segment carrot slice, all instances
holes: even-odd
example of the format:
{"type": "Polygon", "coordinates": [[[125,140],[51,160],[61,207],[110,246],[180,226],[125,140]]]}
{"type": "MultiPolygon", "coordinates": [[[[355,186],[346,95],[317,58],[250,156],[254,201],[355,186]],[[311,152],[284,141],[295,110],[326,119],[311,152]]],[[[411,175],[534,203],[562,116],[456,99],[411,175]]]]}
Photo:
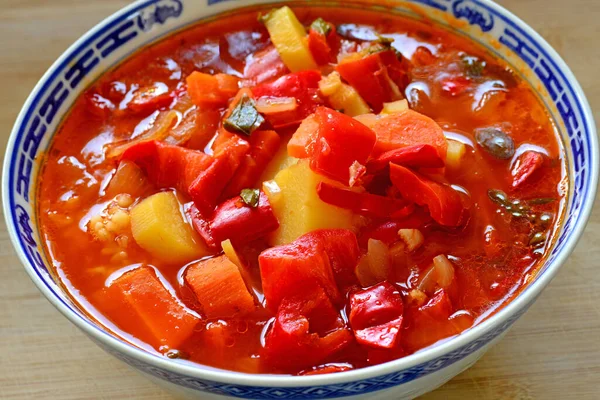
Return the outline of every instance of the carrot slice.
{"type": "Polygon", "coordinates": [[[114,321],[123,329],[130,332],[140,332],[144,339],[155,348],[166,345],[171,348],[176,348],[184,342],[193,332],[196,325],[200,322],[200,318],[189,311],[177,300],[161,282],[151,267],[139,267],[131,271],[125,273],[118,278],[106,289],[105,293],[111,300],[113,304],[120,304],[118,316],[114,321]]]}
{"type": "Polygon", "coordinates": [[[218,74],[212,75],[195,71],[186,78],[187,87],[188,93],[195,104],[201,107],[208,106],[224,106],[230,98],[234,97],[238,89],[238,78],[225,74],[218,74]]]}
{"type": "Polygon", "coordinates": [[[377,155],[384,152],[407,146],[423,144],[428,144],[436,148],[441,159],[445,159],[447,150],[447,141],[441,128],[435,121],[428,117],[412,110],[407,110],[403,112],[392,114],[377,121],[372,128],[377,136],[377,140],[373,153],[377,155]]]}
{"type": "Polygon", "coordinates": [[[304,119],[287,144],[288,155],[297,158],[305,158],[309,156],[308,149],[309,144],[314,142],[319,130],[319,124],[315,115],[313,114],[304,119]]]}
{"type": "Polygon", "coordinates": [[[221,256],[201,261],[189,267],[185,274],[185,283],[192,289],[206,316],[211,319],[218,318],[228,318],[247,314],[255,310],[254,300],[245,284],[238,267],[229,260],[226,256],[221,256]]]}

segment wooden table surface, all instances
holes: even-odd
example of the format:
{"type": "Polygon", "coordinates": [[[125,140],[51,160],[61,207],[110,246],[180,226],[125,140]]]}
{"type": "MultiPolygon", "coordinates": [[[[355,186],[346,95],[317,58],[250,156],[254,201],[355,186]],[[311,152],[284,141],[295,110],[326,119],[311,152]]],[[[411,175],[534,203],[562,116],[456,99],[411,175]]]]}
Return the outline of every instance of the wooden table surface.
{"type": "MultiPolygon", "coordinates": [[[[426,395],[424,399],[600,399],[600,244],[600,208],[597,199],[594,213],[579,246],[555,279],[535,304],[516,324],[503,341],[472,368],[433,393],[426,395]]],[[[95,346],[44,299],[29,279],[14,253],[2,218],[0,232],[0,399],[170,399],[171,397],[95,346]]],[[[0,0],[0,138],[3,156],[5,144],[19,109],[36,82],[56,58],[77,38],[102,19],[127,4],[127,0],[78,1],[62,0],[0,0]]],[[[499,0],[499,2],[527,22],[551,43],[571,67],[588,96],[597,121],[600,121],[600,23],[600,0],[499,0]]]]}

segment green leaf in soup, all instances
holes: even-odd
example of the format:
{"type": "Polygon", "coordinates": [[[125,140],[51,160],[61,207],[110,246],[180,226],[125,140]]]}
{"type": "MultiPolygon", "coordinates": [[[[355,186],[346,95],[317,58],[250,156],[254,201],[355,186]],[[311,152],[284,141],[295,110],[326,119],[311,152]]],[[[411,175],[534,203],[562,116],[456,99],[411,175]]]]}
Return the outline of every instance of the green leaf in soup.
{"type": "Polygon", "coordinates": [[[253,99],[246,95],[243,95],[229,117],[222,122],[225,129],[231,132],[244,134],[249,136],[252,132],[260,127],[265,122],[264,118],[257,110],[253,99]]]}
{"type": "Polygon", "coordinates": [[[328,36],[331,31],[331,25],[328,23],[323,19],[319,17],[315,20],[314,20],[310,26],[310,30],[311,29],[324,36],[328,36]]]}
{"type": "Polygon", "coordinates": [[[247,205],[255,209],[258,205],[260,196],[260,192],[259,189],[243,189],[240,194],[240,196],[243,202],[247,205]]]}

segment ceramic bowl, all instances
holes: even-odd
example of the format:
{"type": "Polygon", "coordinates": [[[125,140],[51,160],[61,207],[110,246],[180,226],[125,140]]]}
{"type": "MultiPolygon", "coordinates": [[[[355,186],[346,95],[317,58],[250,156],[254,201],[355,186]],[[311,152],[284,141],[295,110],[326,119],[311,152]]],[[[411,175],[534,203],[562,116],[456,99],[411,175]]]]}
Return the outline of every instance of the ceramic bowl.
{"type": "Polygon", "coordinates": [[[532,86],[549,111],[562,137],[567,158],[570,187],[563,221],[544,264],[528,287],[503,309],[479,325],[444,343],[401,359],[372,367],[330,375],[296,377],[268,375],[253,375],[203,368],[150,354],[110,334],[81,311],[49,273],[49,264],[43,250],[37,221],[36,186],[39,165],[61,121],[75,100],[95,79],[140,48],[197,22],[245,7],[271,2],[263,0],[143,0],[135,3],[104,20],[72,45],[53,65],[38,83],[22,108],[9,140],[3,172],[3,203],[7,226],[14,246],[30,277],[51,303],[102,348],[175,393],[192,398],[208,398],[226,396],[254,399],[309,399],[343,397],[358,398],[413,398],[439,386],[470,366],[490,348],[532,304],[573,250],[590,214],[596,191],[598,172],[598,147],[594,121],[587,101],[576,79],[557,53],[535,32],[521,20],[491,1],[481,0],[438,0],[370,1],[361,5],[344,1],[344,7],[379,7],[416,19],[426,18],[470,38],[505,60],[532,86]]]}

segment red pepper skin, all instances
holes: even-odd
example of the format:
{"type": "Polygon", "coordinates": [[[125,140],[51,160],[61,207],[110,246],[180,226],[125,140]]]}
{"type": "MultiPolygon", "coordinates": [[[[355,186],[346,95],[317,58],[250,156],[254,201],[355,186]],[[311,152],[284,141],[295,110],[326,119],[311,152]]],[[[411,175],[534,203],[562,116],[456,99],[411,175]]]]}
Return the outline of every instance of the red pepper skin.
{"type": "Polygon", "coordinates": [[[250,149],[241,162],[235,174],[224,191],[223,198],[229,198],[238,195],[243,189],[254,187],[258,179],[279,148],[280,144],[280,137],[275,131],[269,130],[257,131],[253,132],[249,139],[250,149]]]}
{"type": "Polygon", "coordinates": [[[458,192],[451,188],[450,186],[435,182],[404,167],[394,164],[390,164],[390,176],[393,184],[399,191],[403,197],[419,205],[428,207],[432,218],[441,225],[452,227],[458,226],[465,222],[465,219],[468,209],[464,207],[463,202],[458,192]]]}
{"type": "Polygon", "coordinates": [[[367,164],[367,173],[378,173],[385,170],[390,163],[401,165],[406,167],[419,168],[442,168],[445,164],[444,160],[440,157],[438,150],[433,146],[426,144],[403,147],[388,151],[371,160],[367,164]]]}
{"type": "Polygon", "coordinates": [[[425,313],[430,317],[439,320],[444,320],[449,318],[452,313],[453,308],[452,307],[449,296],[445,290],[441,289],[436,292],[433,297],[428,300],[428,302],[423,305],[419,308],[421,312],[425,313]]]}
{"type": "Polygon", "coordinates": [[[309,241],[314,241],[315,246],[322,245],[329,258],[330,265],[332,269],[337,286],[344,291],[349,287],[357,283],[357,279],[354,271],[359,259],[360,253],[356,236],[352,231],[345,229],[320,229],[308,233],[302,236],[302,240],[309,241]]]}
{"type": "Polygon", "coordinates": [[[376,222],[373,224],[366,227],[359,236],[359,245],[362,247],[366,247],[369,239],[372,238],[382,241],[388,245],[392,244],[398,240],[398,231],[401,229],[416,229],[421,228],[431,222],[432,222],[431,216],[420,208],[417,208],[417,210],[409,216],[399,220],[391,221],[387,220],[382,222],[376,222]]]}
{"type": "Polygon", "coordinates": [[[329,299],[326,293],[320,288],[317,288],[303,296],[288,296],[282,301],[271,329],[267,334],[265,338],[264,357],[267,362],[285,370],[297,370],[319,364],[335,353],[347,346],[353,341],[352,333],[344,325],[343,321],[329,299]]]}
{"type": "Polygon", "coordinates": [[[365,216],[387,218],[403,218],[410,214],[414,208],[412,205],[404,200],[399,200],[388,197],[371,194],[366,192],[360,193],[328,184],[324,182],[320,182],[317,187],[317,192],[321,200],[329,204],[343,208],[352,210],[354,212],[365,216]]]}
{"type": "Polygon", "coordinates": [[[197,175],[196,179],[191,183],[188,190],[189,194],[198,210],[201,214],[206,216],[211,214],[214,210],[223,191],[228,183],[234,175],[240,164],[243,158],[249,150],[249,145],[247,141],[234,134],[229,134],[229,138],[221,142],[217,147],[213,156],[214,162],[207,168],[197,175]]]}
{"type": "Polygon", "coordinates": [[[316,172],[348,185],[350,178],[350,168],[355,161],[361,164],[365,164],[376,142],[376,136],[373,131],[353,118],[325,107],[319,107],[314,114],[319,127],[315,142],[308,144],[307,149],[311,157],[310,166],[316,172]]]}
{"type": "Polygon", "coordinates": [[[270,83],[265,83],[252,88],[252,94],[255,99],[263,97],[288,97],[295,98],[297,103],[296,109],[267,115],[265,117],[275,129],[296,124],[300,122],[309,115],[313,113],[318,106],[325,103],[320,97],[318,84],[321,79],[321,73],[317,71],[311,70],[287,74],[270,83]]]}
{"type": "Polygon", "coordinates": [[[156,94],[156,86],[148,86],[137,89],[131,99],[127,104],[128,109],[135,113],[149,113],[166,106],[170,105],[175,97],[175,92],[168,92],[156,94]]]}
{"type": "Polygon", "coordinates": [[[263,236],[279,227],[279,223],[273,212],[267,197],[261,190],[259,197],[259,201],[257,207],[252,207],[245,204],[238,195],[224,202],[217,207],[211,219],[206,221],[194,207],[190,209],[193,225],[197,232],[201,235],[208,245],[214,248],[218,248],[223,240],[229,239],[236,244],[245,244],[263,236]]]}
{"type": "Polygon", "coordinates": [[[128,148],[122,155],[121,160],[127,160],[133,162],[144,171],[150,181],[158,188],[175,188],[184,193],[188,193],[188,187],[195,178],[214,162],[213,158],[200,151],[186,149],[178,146],[165,144],[158,141],[139,142],[128,148]]]}
{"type": "Polygon", "coordinates": [[[290,244],[270,248],[262,252],[259,257],[260,271],[263,289],[267,307],[273,311],[277,310],[283,298],[290,295],[301,295],[318,288],[322,288],[332,301],[336,304],[340,302],[341,297],[335,281],[330,261],[325,246],[319,241],[315,240],[309,236],[305,235],[290,244]]]}
{"type": "Polygon", "coordinates": [[[392,348],[396,345],[400,335],[400,329],[402,325],[404,308],[401,296],[399,292],[394,286],[387,282],[383,282],[374,286],[361,290],[350,295],[350,306],[349,321],[358,343],[368,346],[387,349],[392,348]]]}
{"type": "Polygon", "coordinates": [[[313,57],[318,65],[324,65],[332,61],[332,52],[326,37],[322,34],[311,29],[308,36],[308,47],[313,57]]]}
{"type": "Polygon", "coordinates": [[[527,181],[544,163],[544,157],[541,153],[534,151],[525,151],[518,159],[511,172],[511,176],[513,177],[512,186],[513,189],[518,187],[527,181]]]}
{"type": "Polygon", "coordinates": [[[345,80],[358,91],[361,96],[373,109],[377,114],[382,110],[384,102],[389,102],[401,99],[406,79],[403,65],[392,50],[388,50],[366,56],[360,59],[346,62],[342,62],[336,66],[336,69],[345,80]]]}

